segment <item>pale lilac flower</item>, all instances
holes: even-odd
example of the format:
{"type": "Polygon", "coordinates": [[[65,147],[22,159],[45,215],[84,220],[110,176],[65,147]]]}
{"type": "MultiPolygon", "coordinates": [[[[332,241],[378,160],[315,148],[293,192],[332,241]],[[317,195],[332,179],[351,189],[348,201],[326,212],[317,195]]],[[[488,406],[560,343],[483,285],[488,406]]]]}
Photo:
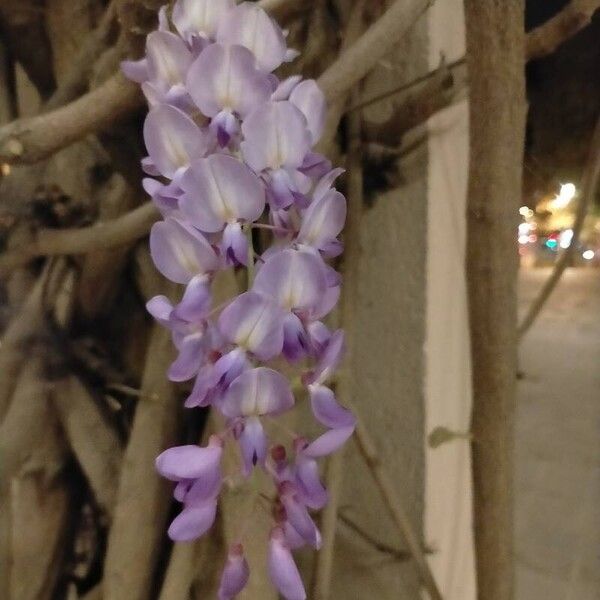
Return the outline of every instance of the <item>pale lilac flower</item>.
{"type": "Polygon", "coordinates": [[[189,166],[191,162],[204,156],[208,147],[207,135],[199,128],[189,116],[179,109],[169,105],[160,105],[155,107],[149,112],[144,125],[144,140],[152,163],[160,174],[169,178],[174,178],[189,166]]]}
{"type": "Polygon", "coordinates": [[[269,545],[268,560],[268,567],[270,576],[275,586],[283,597],[287,600],[306,600],[306,594],[303,583],[286,540],[285,533],[281,527],[275,527],[271,533],[269,545]]]}
{"type": "MultiPolygon", "coordinates": [[[[222,431],[203,448],[191,445],[168,449],[156,459],[157,471],[175,483],[174,496],[184,507],[168,528],[172,540],[190,541],[204,534],[214,523],[223,480],[221,461],[224,443],[238,443],[242,466],[226,476],[248,475],[260,467],[270,476],[277,494],[272,507],[275,526],[270,535],[268,565],[272,581],[285,600],[303,600],[307,597],[291,551],[304,546],[320,547],[321,536],[309,511],[323,509],[329,496],[319,477],[318,459],[338,449],[355,430],[355,417],[336,400],[332,379],[344,352],[343,331],[331,332],[322,321],[334,308],[340,295],[340,274],[326,261],[342,252],[339,236],[346,217],[346,200],[333,186],[341,171],[312,149],[324,130],[326,101],[316,82],[293,76],[281,81],[272,71],[297,54],[287,48],[285,32],[255,3],[244,2],[236,7],[234,0],[176,0],[172,14],[173,30],[168,21],[166,7],[159,11],[159,29],[147,37],[145,58],[122,63],[125,75],[141,84],[151,108],[143,128],[148,156],[142,160],[143,184],[164,218],[150,232],[150,252],[157,269],[170,280],[186,287],[176,305],[163,295],[149,301],[147,309],[170,333],[178,353],[167,374],[172,381],[195,380],[185,407],[211,407],[225,417],[222,431]],[[314,418],[325,430],[312,441],[292,431],[291,458],[269,422],[295,406],[289,378],[275,369],[284,357],[306,387],[314,418]],[[213,308],[211,285],[218,271],[255,262],[252,228],[271,229],[273,244],[256,259],[254,280],[250,289],[213,308]]],[[[245,587],[250,573],[240,540],[230,547],[218,593],[219,600],[231,600],[245,587]]]]}
{"type": "Polygon", "coordinates": [[[253,53],[260,68],[267,72],[271,72],[287,60],[293,58],[293,54],[288,53],[285,37],[279,25],[261,8],[255,4],[247,2],[243,2],[227,14],[227,18],[222,21],[217,31],[216,38],[217,42],[224,44],[234,44],[244,46],[253,53]]]}
{"type": "Polygon", "coordinates": [[[272,90],[268,75],[258,70],[255,65],[255,58],[249,50],[240,45],[224,46],[215,43],[202,51],[189,70],[187,77],[187,88],[194,102],[205,116],[212,118],[211,126],[221,146],[226,146],[231,138],[236,137],[239,131],[238,118],[244,118],[255,109],[259,107],[270,97],[272,90]]]}
{"type": "Polygon", "coordinates": [[[231,545],[221,579],[218,594],[218,600],[232,600],[236,595],[240,593],[247,583],[250,575],[249,567],[244,554],[243,546],[240,543],[231,545]]]}
{"type": "Polygon", "coordinates": [[[174,519],[169,528],[169,536],[176,541],[188,541],[201,536],[212,526],[216,515],[217,499],[222,481],[221,469],[222,441],[216,436],[211,436],[208,446],[204,448],[191,445],[172,448],[165,451],[156,459],[156,469],[165,477],[177,483],[174,494],[184,507],[180,514],[174,519]]]}
{"type": "Polygon", "coordinates": [[[235,0],[177,0],[173,8],[172,15],[173,23],[181,36],[192,46],[196,37],[204,38],[206,40],[214,39],[218,27],[221,21],[226,17],[228,13],[235,5],[235,0]]]}
{"type": "Polygon", "coordinates": [[[244,463],[244,473],[249,474],[254,466],[258,464],[264,466],[267,453],[267,440],[259,417],[267,415],[275,416],[289,410],[294,404],[294,399],[287,379],[275,370],[262,367],[243,372],[229,387],[226,392],[219,408],[223,414],[231,419],[237,419],[240,424],[238,432],[238,439],[244,463]]]}
{"type": "Polygon", "coordinates": [[[252,222],[259,218],[265,207],[265,188],[254,174],[245,164],[230,156],[219,154],[215,154],[192,164],[179,183],[184,191],[179,204],[184,214],[195,227],[206,232],[217,232],[225,229],[221,246],[223,256],[233,264],[246,264],[248,256],[248,241],[239,223],[252,222]]]}
{"type": "Polygon", "coordinates": [[[192,227],[172,217],[168,218],[153,225],[150,236],[150,249],[153,260],[159,271],[166,277],[175,283],[188,284],[196,275],[202,275],[216,271],[220,267],[219,258],[212,247],[203,235],[192,227]]]}

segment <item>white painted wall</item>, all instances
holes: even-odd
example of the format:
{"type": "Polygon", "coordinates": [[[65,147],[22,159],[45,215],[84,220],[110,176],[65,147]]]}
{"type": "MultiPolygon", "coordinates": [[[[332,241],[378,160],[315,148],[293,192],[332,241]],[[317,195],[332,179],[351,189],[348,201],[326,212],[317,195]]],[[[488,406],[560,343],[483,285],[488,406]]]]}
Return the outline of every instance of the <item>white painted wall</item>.
{"type": "MultiPolygon", "coordinates": [[[[471,382],[466,285],[464,268],[466,221],[465,210],[468,170],[468,104],[465,100],[435,115],[429,122],[428,254],[427,265],[427,318],[425,350],[425,421],[427,434],[436,427],[443,426],[455,431],[468,431],[470,427],[471,397],[471,382]]],[[[425,542],[434,550],[430,563],[443,596],[447,600],[474,600],[476,596],[472,526],[471,458],[468,440],[454,440],[436,449],[426,448],[425,503],[425,542]]],[[[431,69],[438,68],[442,52],[448,63],[465,55],[465,36],[462,0],[446,0],[434,4],[429,13],[429,65],[431,69]]]]}

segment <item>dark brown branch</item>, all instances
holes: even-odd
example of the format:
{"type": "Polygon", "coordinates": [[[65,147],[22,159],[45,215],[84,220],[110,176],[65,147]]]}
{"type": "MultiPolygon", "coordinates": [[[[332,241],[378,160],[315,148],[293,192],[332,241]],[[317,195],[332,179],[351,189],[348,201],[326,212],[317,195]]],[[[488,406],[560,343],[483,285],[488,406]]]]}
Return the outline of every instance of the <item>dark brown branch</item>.
{"type": "Polygon", "coordinates": [[[19,164],[30,164],[41,160],[91,133],[99,131],[142,105],[142,97],[137,85],[128,81],[119,73],[97,88],[66,106],[45,114],[18,120],[0,128],[0,162],[19,164]]]}
{"type": "Polygon", "coordinates": [[[582,190],[573,227],[573,235],[570,246],[564,250],[555,264],[552,274],[545,283],[537,298],[532,303],[518,330],[519,338],[523,337],[538,317],[542,309],[554,290],[566,268],[570,265],[576,250],[589,208],[593,204],[593,200],[598,188],[600,177],[600,118],[596,125],[590,148],[587,162],[583,177],[582,190]]]}
{"type": "Polygon", "coordinates": [[[571,2],[556,15],[540,26],[529,32],[526,38],[525,51],[527,61],[537,59],[552,53],[562,44],[572,37],[589,24],[594,14],[600,7],[600,0],[571,0],[571,2]]]}
{"type": "Polygon", "coordinates": [[[147,234],[153,223],[157,220],[159,215],[152,203],[147,203],[121,217],[108,222],[98,223],[89,227],[69,229],[44,229],[37,232],[31,241],[24,245],[0,256],[0,276],[6,275],[12,270],[29,262],[36,257],[43,256],[82,254],[113,248],[131,243],[147,234]]]}

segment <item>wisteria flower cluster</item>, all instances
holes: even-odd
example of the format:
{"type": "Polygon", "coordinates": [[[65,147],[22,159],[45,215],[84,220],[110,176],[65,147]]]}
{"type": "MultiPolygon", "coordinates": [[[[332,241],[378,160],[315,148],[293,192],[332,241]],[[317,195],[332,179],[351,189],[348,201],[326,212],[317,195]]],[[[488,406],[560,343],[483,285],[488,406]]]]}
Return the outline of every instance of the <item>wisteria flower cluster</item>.
{"type": "MultiPolygon", "coordinates": [[[[209,530],[215,520],[218,499],[227,478],[252,477],[255,469],[262,469],[273,482],[272,529],[268,538],[269,577],[287,600],[304,600],[306,593],[291,551],[306,545],[319,549],[321,538],[311,513],[327,504],[327,492],[319,478],[317,460],[339,449],[354,431],[355,417],[339,404],[329,384],[343,354],[344,336],[342,330],[332,331],[322,322],[335,306],[340,294],[340,276],[325,260],[338,256],[343,248],[338,238],[346,217],[346,198],[332,186],[342,172],[312,150],[323,131],[326,101],[316,82],[296,76],[280,81],[273,71],[297,55],[287,47],[285,33],[257,4],[246,2],[236,5],[234,0],[177,0],[168,19],[166,8],[160,11],[159,29],[147,35],[146,55],[141,61],[122,63],[126,76],[140,83],[150,107],[143,130],[148,154],[142,165],[148,176],[143,183],[164,218],[151,229],[150,250],[157,269],[170,281],[186,286],[181,301],[174,305],[165,295],[150,300],[147,310],[170,331],[179,354],[167,373],[172,382],[195,380],[186,407],[212,407],[224,417],[224,430],[209,439],[206,447],[187,445],[168,449],[156,459],[157,470],[175,483],[174,496],[184,507],[170,525],[169,536],[176,541],[194,540],[209,530]],[[295,407],[291,379],[283,374],[282,368],[306,388],[314,417],[326,430],[313,441],[295,433],[283,444],[270,428],[277,417],[295,407]],[[211,283],[220,270],[248,267],[250,289],[220,306],[212,307],[211,283]],[[226,443],[239,446],[240,473],[223,473],[221,461],[226,443]],[[260,255],[255,253],[252,230],[265,229],[272,245],[260,255]]],[[[230,549],[218,592],[221,600],[235,598],[250,578],[241,538],[230,549]]]]}

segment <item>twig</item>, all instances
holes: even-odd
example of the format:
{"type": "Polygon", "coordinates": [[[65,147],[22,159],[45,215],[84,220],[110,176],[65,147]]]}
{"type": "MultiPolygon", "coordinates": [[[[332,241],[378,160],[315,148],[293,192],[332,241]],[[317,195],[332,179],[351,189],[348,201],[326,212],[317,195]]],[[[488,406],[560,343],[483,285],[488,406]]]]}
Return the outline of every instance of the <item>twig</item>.
{"type": "Polygon", "coordinates": [[[20,119],[0,128],[0,161],[15,164],[30,164],[41,160],[87,135],[98,131],[143,105],[142,96],[137,85],[125,79],[123,75],[118,73],[97,88],[65,106],[44,114],[29,118],[20,119]]]}
{"type": "Polygon", "coordinates": [[[339,512],[339,520],[366,542],[377,550],[381,552],[389,555],[400,561],[405,561],[410,560],[411,556],[409,552],[399,549],[382,542],[374,537],[367,531],[364,530],[351,519],[342,511],[339,512]]]}
{"type": "Polygon", "coordinates": [[[356,407],[351,407],[357,418],[357,426],[354,438],[363,457],[373,476],[388,510],[399,532],[403,537],[414,560],[422,583],[429,595],[431,600],[443,600],[427,561],[419,538],[406,512],[393,483],[381,462],[374,443],[368,431],[356,411],[356,407]]]}
{"type": "Polygon", "coordinates": [[[453,72],[454,69],[461,67],[465,64],[465,58],[463,57],[449,64],[442,63],[439,68],[424,75],[416,78],[411,81],[366,99],[359,99],[358,103],[353,105],[347,109],[347,113],[363,109],[376,103],[401,93],[410,91],[415,88],[432,80],[439,81],[446,88],[452,87],[457,76],[453,72]]]}
{"type": "Polygon", "coordinates": [[[467,70],[464,61],[458,61],[450,66],[443,65],[429,76],[414,86],[410,86],[404,98],[397,104],[391,117],[382,123],[366,123],[364,135],[368,139],[391,145],[397,145],[402,136],[408,131],[420,125],[438,111],[456,101],[467,88],[467,70]]]}
{"type": "Polygon", "coordinates": [[[527,33],[525,48],[526,59],[531,60],[543,57],[555,51],[559,46],[572,37],[589,24],[594,14],[600,7],[600,0],[571,0],[559,13],[540,26],[527,33]]]}
{"type": "Polygon", "coordinates": [[[587,162],[583,176],[582,190],[575,217],[575,221],[572,228],[573,236],[569,247],[564,250],[559,257],[550,276],[537,297],[532,303],[518,329],[518,334],[520,339],[524,336],[535,321],[550,296],[554,290],[565,270],[570,264],[576,250],[589,208],[592,204],[598,187],[600,176],[600,118],[595,127],[589,151],[587,162]]]}
{"type": "Polygon", "coordinates": [[[322,74],[318,81],[326,96],[330,100],[352,88],[368,74],[377,64],[384,57],[395,47],[400,37],[413,26],[420,16],[433,4],[435,0],[397,0],[394,4],[366,31],[358,41],[341,54],[339,58],[322,74]]]}
{"type": "Polygon", "coordinates": [[[98,223],[88,227],[68,229],[43,229],[37,232],[27,245],[0,255],[0,276],[4,276],[12,270],[26,264],[38,256],[50,256],[76,254],[84,254],[108,249],[129,244],[146,235],[154,222],[158,219],[159,215],[152,203],[149,202],[123,216],[111,221],[98,223]]]}

